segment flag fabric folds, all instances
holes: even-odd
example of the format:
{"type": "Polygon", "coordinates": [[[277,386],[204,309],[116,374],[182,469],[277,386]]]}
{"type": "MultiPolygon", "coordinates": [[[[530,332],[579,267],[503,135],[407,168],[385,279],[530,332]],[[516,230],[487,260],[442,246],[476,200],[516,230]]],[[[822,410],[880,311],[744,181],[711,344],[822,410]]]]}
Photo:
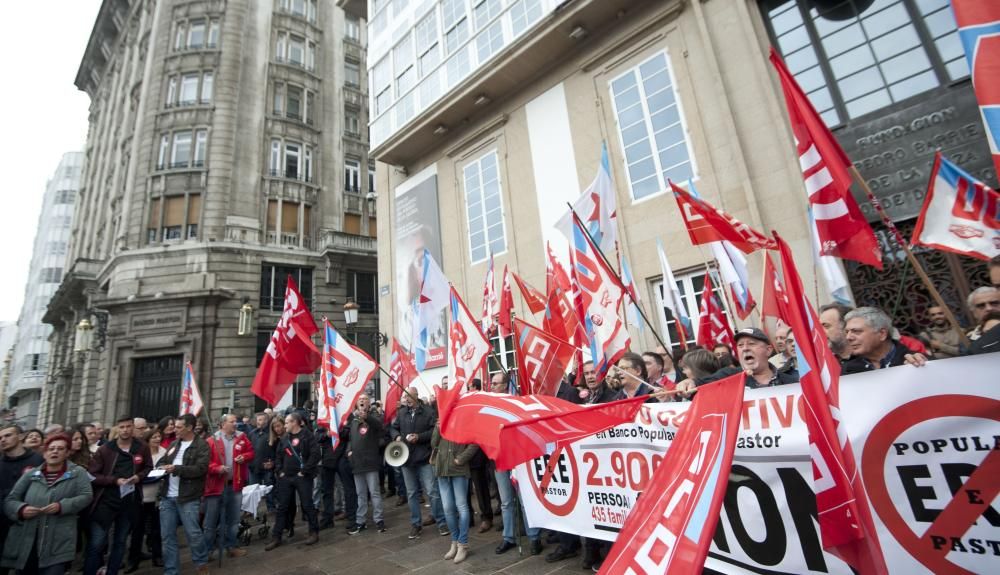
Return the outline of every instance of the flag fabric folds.
{"type": "Polygon", "coordinates": [[[413,333],[411,339],[411,352],[414,356],[418,371],[422,371],[428,367],[430,351],[429,345],[431,334],[437,331],[440,327],[441,313],[448,305],[449,284],[438,264],[434,259],[429,250],[425,249],[424,252],[419,294],[412,303],[414,310],[413,333]]]}
{"type": "Polygon", "coordinates": [[[987,260],[1000,253],[1000,194],[974,178],[937,152],[932,169],[927,194],[911,240],[911,245],[923,245],[972,257],[987,260]]]}
{"type": "Polygon", "coordinates": [[[717,344],[725,344],[734,350],[733,333],[728,321],[716,298],[710,274],[706,274],[702,296],[697,339],[698,345],[710,350],[717,344]]]}
{"type": "Polygon", "coordinates": [[[693,245],[707,244],[718,241],[728,241],[741,251],[748,254],[758,249],[775,249],[773,241],[730,215],[716,208],[704,200],[695,196],[672,182],[668,182],[676,200],[693,245]]]}
{"type": "Polygon", "coordinates": [[[615,364],[627,350],[630,344],[629,334],[619,314],[624,289],[603,261],[584,230],[579,219],[574,221],[573,258],[575,263],[574,272],[576,287],[579,291],[577,307],[583,321],[584,333],[589,346],[597,379],[602,379],[611,365],[615,364]]]}
{"type": "Polygon", "coordinates": [[[547,305],[547,299],[545,295],[522,279],[516,272],[510,272],[512,280],[516,283],[524,301],[529,310],[532,314],[536,314],[545,310],[547,305]]]}
{"type": "Polygon", "coordinates": [[[179,412],[180,415],[190,414],[198,416],[203,409],[204,405],[200,391],[195,379],[191,362],[185,362],[180,403],[179,412]]]}
{"type": "Polygon", "coordinates": [[[336,331],[328,321],[324,321],[325,333],[319,388],[320,393],[317,414],[317,424],[328,428],[334,448],[339,444],[339,429],[345,425],[367,383],[378,369],[377,363],[361,349],[353,345],[336,331]]]}
{"type": "Polygon", "coordinates": [[[510,274],[505,264],[503,273],[499,307],[498,319],[497,321],[501,338],[505,338],[511,336],[512,330],[513,299],[510,274]]]}
{"type": "Polygon", "coordinates": [[[490,342],[480,329],[479,324],[470,313],[453,286],[450,287],[450,304],[451,316],[449,334],[449,361],[448,365],[449,385],[459,390],[465,389],[469,381],[474,378],[479,377],[491,348],[490,342]]]}
{"type": "Polygon", "coordinates": [[[555,257],[551,249],[551,245],[547,245],[547,276],[546,280],[547,302],[543,324],[543,329],[561,339],[568,341],[582,341],[584,337],[578,310],[576,309],[574,286],[570,279],[570,274],[555,257]]]}
{"type": "Polygon", "coordinates": [[[461,394],[451,388],[446,394],[454,394],[448,420],[441,423],[441,433],[445,438],[458,443],[476,443],[493,462],[498,470],[509,470],[524,462],[549,453],[558,445],[564,445],[621,424],[633,421],[645,398],[641,396],[620,401],[590,406],[582,406],[551,396],[537,395],[525,396],[480,392],[461,394]]]}
{"type": "Polygon", "coordinates": [[[721,277],[725,285],[724,288],[729,289],[736,314],[741,320],[745,320],[751,313],[756,303],[749,289],[749,276],[746,265],[746,260],[742,253],[726,241],[711,243],[711,249],[718,264],[721,277]]]}
{"type": "Polygon", "coordinates": [[[863,575],[887,572],[884,560],[851,446],[839,407],[839,383],[840,367],[830,348],[817,314],[807,299],[789,247],[779,236],[774,234],[779,247],[788,305],[779,299],[779,304],[784,306],[783,314],[796,338],[797,365],[805,408],[802,412],[807,425],[813,467],[818,521],[824,548],[838,556],[863,575]]]}
{"type": "Polygon", "coordinates": [[[620,258],[621,279],[626,293],[625,303],[628,321],[634,326],[638,327],[641,333],[644,331],[644,322],[639,309],[640,301],[640,297],[635,285],[634,279],[630,268],[623,253],[620,258]]]}
{"type": "Polygon", "coordinates": [[[561,231],[572,244],[573,238],[572,233],[574,214],[580,218],[596,244],[606,254],[613,254],[617,249],[617,221],[615,193],[612,183],[606,145],[602,144],[602,154],[600,166],[597,175],[590,185],[581,195],[573,205],[573,209],[568,211],[556,222],[555,227],[561,231]]]}
{"type": "Polygon", "coordinates": [[[881,253],[872,229],[860,210],[850,190],[852,180],[850,172],[851,163],[773,47],[770,52],[770,59],[780,79],[791,127],[795,140],[806,191],[820,241],[820,253],[857,261],[882,269],[881,253]]]}
{"type": "MultiPolygon", "coordinates": [[[[692,330],[692,324],[690,319],[687,315],[684,303],[662,244],[658,237],[657,242],[658,256],[661,268],[663,300],[664,307],[670,311],[672,316],[675,321],[679,339],[679,344],[682,349],[687,349],[687,341],[692,330]]],[[[662,333],[668,346],[672,346],[665,313],[661,313],[662,333]]]]}
{"type": "Polygon", "coordinates": [[[966,55],[983,122],[987,132],[987,137],[996,170],[1000,174],[1000,3],[984,0],[952,0],[952,5],[958,29],[958,34],[966,55]]]}
{"type": "Polygon", "coordinates": [[[841,264],[835,256],[821,254],[821,243],[815,221],[810,210],[808,215],[811,237],[811,244],[816,267],[826,283],[828,291],[836,302],[853,307],[850,286],[841,264]]]}
{"type": "Polygon", "coordinates": [[[395,416],[404,390],[410,386],[412,381],[418,376],[412,356],[406,353],[393,337],[391,349],[390,364],[388,372],[390,380],[384,405],[384,423],[389,424],[395,416]]]}
{"type": "Polygon", "coordinates": [[[498,314],[498,299],[495,286],[494,260],[492,252],[490,250],[487,273],[484,281],[483,296],[483,307],[482,328],[484,333],[489,336],[497,329],[496,318],[498,314]]]}
{"type": "Polygon", "coordinates": [[[701,573],[715,530],[728,483],[743,404],[744,374],[738,374],[718,382],[700,387],[677,435],[644,492],[625,520],[618,537],[603,564],[600,573],[611,575],[659,575],[701,573]]]}
{"type": "Polygon", "coordinates": [[[294,281],[289,275],[284,300],[284,308],[256,374],[251,390],[256,395],[271,405],[276,405],[291,386],[297,375],[313,373],[320,366],[321,354],[309,337],[319,330],[294,281]]]}
{"type": "Polygon", "coordinates": [[[556,396],[560,383],[574,357],[576,350],[573,345],[519,319],[514,320],[516,354],[522,395],[534,394],[556,396]]]}
{"type": "Polygon", "coordinates": [[[788,303],[787,296],[782,282],[778,275],[769,253],[765,252],[761,313],[765,331],[773,338],[775,329],[770,326],[780,323],[788,324],[787,318],[783,315],[787,309],[788,303]],[[773,325],[768,323],[768,319],[774,319],[773,325]]]}

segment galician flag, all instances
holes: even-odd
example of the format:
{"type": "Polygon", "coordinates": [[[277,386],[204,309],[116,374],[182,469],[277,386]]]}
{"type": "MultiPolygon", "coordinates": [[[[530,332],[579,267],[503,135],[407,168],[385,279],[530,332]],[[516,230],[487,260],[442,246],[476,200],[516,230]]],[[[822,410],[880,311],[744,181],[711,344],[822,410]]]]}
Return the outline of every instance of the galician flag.
{"type": "Polygon", "coordinates": [[[183,378],[182,389],[179,412],[180,415],[190,414],[198,416],[202,410],[204,406],[201,394],[193,373],[193,366],[189,360],[185,364],[183,378]]]}
{"type": "Polygon", "coordinates": [[[320,397],[318,404],[317,423],[328,428],[334,449],[340,443],[339,430],[347,421],[367,383],[378,369],[376,362],[361,349],[351,344],[334,329],[325,319],[325,340],[323,350],[319,387],[320,397]]]}

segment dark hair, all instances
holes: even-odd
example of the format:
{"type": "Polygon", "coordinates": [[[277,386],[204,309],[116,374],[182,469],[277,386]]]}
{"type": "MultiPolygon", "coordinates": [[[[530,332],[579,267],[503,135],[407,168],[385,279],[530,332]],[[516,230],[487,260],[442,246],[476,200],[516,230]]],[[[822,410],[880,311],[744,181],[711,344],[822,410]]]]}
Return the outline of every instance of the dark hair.
{"type": "Polygon", "coordinates": [[[661,355],[651,351],[647,351],[642,353],[642,358],[650,357],[653,361],[659,365],[661,369],[664,367],[664,363],[663,359],[661,355]]]}
{"type": "Polygon", "coordinates": [[[160,434],[162,442],[164,434],[158,427],[154,427],[147,430],[142,439],[147,445],[154,434],[160,434]]]}
{"type": "Polygon", "coordinates": [[[73,428],[71,434],[70,432],[71,442],[73,434],[79,433],[82,440],[81,451],[89,451],[89,442],[85,430],[85,424],[80,424],[73,428]]]}
{"type": "Polygon", "coordinates": [[[499,375],[502,377],[502,383],[507,384],[511,383],[510,382],[510,378],[508,373],[502,371],[491,375],[491,386],[492,384],[492,377],[499,375]]]}
{"type": "Polygon", "coordinates": [[[731,353],[728,352],[721,355],[721,357],[717,356],[720,369],[727,367],[733,367],[736,365],[736,361],[734,357],[731,353]]]}
{"type": "Polygon", "coordinates": [[[65,441],[67,446],[67,452],[71,449],[72,445],[72,441],[71,437],[64,433],[56,433],[58,434],[53,434],[46,438],[43,443],[43,447],[47,449],[51,443],[58,441],[65,441]]]}
{"type": "Polygon", "coordinates": [[[712,348],[713,352],[720,347],[726,348],[725,349],[727,354],[728,354],[732,355],[733,351],[731,347],[727,344],[723,343],[719,342],[721,343],[716,343],[712,348]]]}
{"type": "Polygon", "coordinates": [[[117,425],[124,422],[134,422],[134,418],[130,416],[121,416],[116,420],[115,424],[117,425]]]}
{"type": "Polygon", "coordinates": [[[989,260],[988,267],[992,268],[995,267],[1000,267],[1000,255],[995,255],[997,256],[994,256],[989,260]]]}
{"type": "Polygon", "coordinates": [[[818,311],[819,315],[827,311],[832,309],[837,311],[839,315],[841,324],[846,324],[845,316],[855,308],[853,308],[844,304],[834,302],[827,304],[821,306],[818,311]]]}
{"type": "Polygon", "coordinates": [[[684,356],[684,366],[688,368],[692,373],[692,378],[697,379],[711,374],[719,369],[719,362],[717,357],[711,351],[700,348],[689,350],[684,356]]]}
{"type": "Polygon", "coordinates": [[[22,435],[24,432],[23,428],[17,424],[9,423],[0,425],[0,432],[7,429],[14,428],[18,435],[22,435]]]}
{"type": "Polygon", "coordinates": [[[301,413],[296,411],[294,411],[286,415],[296,421],[300,426],[305,426],[305,420],[301,413]]]}
{"type": "Polygon", "coordinates": [[[477,378],[473,378],[470,382],[470,386],[474,389],[478,390],[482,390],[482,383],[481,379],[477,378]]]}
{"type": "Polygon", "coordinates": [[[642,356],[633,352],[625,352],[622,356],[620,361],[624,360],[630,363],[634,369],[637,369],[640,373],[641,379],[645,381],[648,380],[648,374],[642,356]]]}
{"type": "Polygon", "coordinates": [[[44,442],[45,436],[45,435],[43,431],[39,429],[35,428],[33,428],[24,432],[25,436],[26,435],[30,434],[34,432],[38,433],[42,438],[44,442]]]}
{"type": "Polygon", "coordinates": [[[161,418],[157,424],[157,428],[161,430],[161,431],[165,431],[168,424],[173,423],[176,425],[176,418],[169,416],[161,418]]]}
{"type": "Polygon", "coordinates": [[[175,426],[180,421],[183,428],[190,428],[193,430],[197,422],[197,418],[192,414],[185,414],[175,418],[169,418],[174,420],[175,426]]]}

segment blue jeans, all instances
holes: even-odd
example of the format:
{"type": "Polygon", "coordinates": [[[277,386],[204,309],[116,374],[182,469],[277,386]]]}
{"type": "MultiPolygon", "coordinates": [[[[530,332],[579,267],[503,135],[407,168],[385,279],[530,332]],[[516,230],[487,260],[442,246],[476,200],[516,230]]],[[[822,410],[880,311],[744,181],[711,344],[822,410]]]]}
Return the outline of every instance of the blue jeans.
{"type": "Polygon", "coordinates": [[[468,488],[469,478],[461,476],[453,477],[438,477],[438,485],[447,525],[451,533],[451,540],[462,544],[468,544],[468,536],[470,517],[470,509],[468,505],[468,488]]]}
{"type": "Polygon", "coordinates": [[[221,536],[223,549],[229,550],[237,546],[237,536],[241,512],[242,492],[234,492],[231,484],[226,484],[222,494],[205,498],[206,506],[203,531],[204,535],[205,549],[210,555],[215,548],[217,536],[221,536]]]}
{"type": "Polygon", "coordinates": [[[403,475],[407,490],[408,503],[411,511],[411,526],[422,526],[422,519],[420,501],[416,494],[422,486],[424,494],[430,499],[432,516],[439,527],[447,524],[441,502],[432,467],[429,463],[414,467],[402,466],[403,475]]]}
{"type": "Polygon", "coordinates": [[[89,527],[89,538],[84,566],[84,575],[95,575],[103,563],[103,553],[113,527],[114,535],[111,540],[107,566],[106,575],[116,575],[122,563],[126,550],[132,512],[129,508],[134,504],[132,498],[127,498],[127,501],[122,503],[122,507],[116,515],[111,524],[106,528],[96,521],[91,520],[89,527]]]}
{"type": "Polygon", "coordinates": [[[176,498],[162,498],[160,508],[160,517],[161,533],[163,545],[164,575],[176,575],[179,571],[180,556],[178,547],[176,531],[179,523],[183,526],[186,539],[190,547],[193,562],[197,568],[207,564],[209,560],[208,551],[205,545],[202,529],[199,524],[199,500],[195,500],[184,503],[178,503],[176,498]]]}
{"type": "MultiPolygon", "coordinates": [[[[510,471],[502,471],[496,470],[495,477],[501,502],[501,509],[503,525],[503,540],[513,543],[516,543],[515,526],[515,508],[517,495],[512,484],[510,471]]],[[[540,536],[540,529],[528,526],[522,509],[522,518],[524,522],[526,535],[532,540],[537,540],[540,536]]]]}

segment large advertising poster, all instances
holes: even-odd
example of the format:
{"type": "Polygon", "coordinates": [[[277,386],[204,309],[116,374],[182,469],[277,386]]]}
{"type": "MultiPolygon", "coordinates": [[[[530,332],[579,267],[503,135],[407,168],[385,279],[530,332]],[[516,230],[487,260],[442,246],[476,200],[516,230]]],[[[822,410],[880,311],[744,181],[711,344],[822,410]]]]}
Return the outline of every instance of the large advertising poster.
{"type": "MultiPolygon", "coordinates": [[[[439,266],[443,266],[437,186],[436,166],[433,165],[408,179],[396,189],[395,210],[395,246],[396,320],[396,338],[402,346],[412,353],[414,332],[414,302],[419,295],[423,261],[422,254],[426,247],[439,266]]],[[[448,325],[445,305],[439,311],[439,321],[435,323],[429,337],[426,368],[442,367],[447,364],[446,354],[448,325]]]]}

